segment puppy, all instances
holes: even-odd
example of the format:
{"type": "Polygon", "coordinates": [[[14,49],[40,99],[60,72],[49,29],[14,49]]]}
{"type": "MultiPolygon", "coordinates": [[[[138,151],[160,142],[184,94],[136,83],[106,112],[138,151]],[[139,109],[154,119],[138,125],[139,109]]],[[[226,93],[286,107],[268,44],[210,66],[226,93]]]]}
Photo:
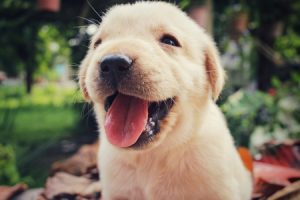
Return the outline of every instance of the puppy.
{"type": "Polygon", "coordinates": [[[86,100],[93,103],[101,134],[101,142],[99,156],[99,165],[101,170],[102,196],[104,200],[115,200],[119,199],[138,200],[195,199],[212,200],[249,200],[251,195],[251,177],[239,157],[223,116],[214,101],[218,98],[224,83],[224,72],[220,64],[219,55],[211,38],[180,10],[171,4],[160,2],[138,2],[134,4],[119,5],[111,8],[103,18],[97,33],[92,37],[89,50],[80,67],[79,77],[81,89],[86,100]]]}

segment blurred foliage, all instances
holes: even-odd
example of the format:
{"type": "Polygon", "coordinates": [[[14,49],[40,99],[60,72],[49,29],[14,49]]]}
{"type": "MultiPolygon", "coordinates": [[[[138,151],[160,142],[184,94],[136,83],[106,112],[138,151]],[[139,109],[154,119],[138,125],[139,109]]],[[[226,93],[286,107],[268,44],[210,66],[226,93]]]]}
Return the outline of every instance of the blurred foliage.
{"type": "Polygon", "coordinates": [[[265,1],[257,0],[239,0],[235,1],[229,0],[224,0],[222,1],[214,1],[214,36],[216,37],[217,41],[221,40],[227,25],[230,18],[230,14],[238,8],[240,8],[245,11],[249,14],[249,28],[251,32],[256,35],[259,34],[259,30],[263,28],[268,24],[278,21],[282,22],[284,26],[284,35],[288,35],[291,29],[295,33],[299,35],[300,31],[300,25],[299,21],[300,17],[300,1],[296,0],[263,0],[265,1]]]}
{"type": "Polygon", "coordinates": [[[0,185],[11,185],[11,186],[21,182],[24,182],[28,184],[34,184],[35,181],[31,177],[27,176],[21,177],[20,172],[18,169],[17,164],[16,154],[13,146],[8,144],[6,145],[0,144],[0,185]]]}
{"type": "Polygon", "coordinates": [[[57,138],[71,130],[79,119],[79,115],[74,108],[74,103],[81,101],[80,96],[76,90],[68,88],[69,89],[63,89],[56,85],[51,85],[44,87],[34,87],[33,91],[31,95],[26,95],[24,87],[0,87],[0,127],[1,131],[0,140],[8,143],[16,141],[23,143],[37,143],[46,140],[50,137],[53,139],[57,138]]]}
{"type": "Polygon", "coordinates": [[[12,185],[18,183],[19,180],[20,182],[20,178],[19,173],[16,166],[16,160],[14,151],[12,146],[8,145],[4,145],[0,144],[0,185],[5,184],[12,185]]]}
{"type": "Polygon", "coordinates": [[[181,0],[179,3],[179,7],[184,10],[185,9],[189,6],[191,5],[191,0],[181,0]]]}
{"type": "Polygon", "coordinates": [[[11,8],[18,9],[22,8],[23,9],[29,9],[33,7],[35,2],[37,2],[33,0],[29,1],[23,1],[7,0],[2,0],[2,4],[1,8],[4,9],[11,8]]]}
{"type": "MultiPolygon", "coordinates": [[[[75,61],[76,68],[87,48],[81,42],[86,39],[85,29],[77,26],[87,24],[77,16],[88,17],[95,17],[95,13],[91,11],[86,1],[78,0],[61,0],[61,12],[53,13],[37,10],[37,0],[16,1],[12,0],[3,0],[0,4],[0,28],[1,32],[0,43],[0,71],[5,71],[9,77],[18,77],[26,80],[26,75],[31,73],[36,81],[43,80],[43,83],[33,87],[32,93],[27,96],[25,86],[0,86],[0,140],[3,145],[13,149],[16,156],[16,164],[10,164],[6,162],[9,169],[16,165],[20,179],[24,181],[23,177],[28,175],[32,178],[24,180],[31,186],[42,186],[53,158],[49,154],[57,160],[60,155],[53,155],[51,148],[64,138],[72,137],[79,132],[86,132],[86,120],[81,112],[83,105],[80,94],[73,88],[62,88],[56,83],[47,84],[48,81],[57,81],[58,75],[52,68],[69,65],[75,61]],[[69,43],[72,38],[76,48],[72,48],[69,43]]],[[[3,180],[2,184],[12,184],[10,180],[3,180]]],[[[107,2],[97,1],[106,6],[107,2]]]]}
{"type": "Polygon", "coordinates": [[[31,51],[31,49],[26,48],[26,41],[30,35],[31,31],[29,30],[30,24],[25,27],[21,26],[22,22],[28,18],[30,13],[34,13],[34,1],[23,1],[3,0],[0,4],[0,12],[2,17],[0,19],[0,26],[1,32],[0,43],[2,47],[0,50],[0,58],[1,56],[0,65],[0,70],[5,71],[9,75],[16,76],[19,72],[25,68],[24,63],[24,58],[20,55],[22,51],[31,51]],[[24,10],[28,10],[28,14],[24,15],[22,17],[15,18],[16,15],[21,13],[24,14],[24,10]],[[8,13],[8,17],[10,17],[15,20],[9,20],[2,15],[8,13]]]}
{"type": "Polygon", "coordinates": [[[249,146],[251,134],[259,127],[263,128],[265,134],[269,135],[272,138],[276,139],[275,133],[279,130],[281,137],[288,138],[300,138],[300,73],[293,73],[290,81],[282,82],[275,78],[273,80],[273,84],[274,88],[270,89],[268,93],[264,93],[259,91],[254,91],[240,90],[229,97],[221,107],[227,119],[229,127],[238,145],[249,146]]]}
{"type": "MultiPolygon", "coordinates": [[[[34,70],[36,76],[46,75],[48,79],[49,75],[49,69],[53,68],[57,64],[63,64],[67,65],[70,61],[70,49],[65,37],[63,37],[61,31],[56,27],[52,25],[44,25],[37,29],[37,38],[31,38],[35,35],[30,27],[25,28],[20,32],[12,31],[4,32],[5,36],[0,39],[3,48],[0,49],[0,57],[2,58],[0,62],[0,69],[6,72],[10,76],[16,76],[21,74],[25,72],[28,65],[34,65],[30,67],[35,69],[34,70]],[[32,60],[27,60],[28,55],[32,56],[32,55],[36,56],[32,60]],[[29,45],[25,41],[31,41],[34,40],[34,43],[29,45]]],[[[56,78],[52,76],[54,79],[56,78]]]]}
{"type": "Polygon", "coordinates": [[[281,36],[277,38],[275,43],[275,47],[278,51],[283,57],[286,60],[290,62],[300,62],[300,54],[299,56],[300,48],[300,35],[291,29],[289,29],[286,34],[281,36]]]}
{"type": "MultiPolygon", "coordinates": [[[[76,14],[79,14],[78,7],[79,9],[81,4],[75,4],[68,9],[68,11],[63,14],[40,11],[36,8],[36,1],[32,0],[19,1],[7,0],[3,0],[0,4],[0,26],[1,34],[0,43],[2,48],[0,50],[0,70],[6,72],[8,76],[20,77],[24,78],[27,88],[27,92],[30,92],[31,86],[36,79],[42,75],[51,79],[56,79],[57,77],[53,72],[48,70],[59,64],[65,65],[69,65],[71,58],[71,49],[68,43],[69,39],[74,37],[77,33],[75,26],[76,20],[76,14]],[[60,16],[61,20],[57,20],[60,16]]],[[[64,7],[66,1],[64,1],[61,6],[64,7]]]]}
{"type": "Polygon", "coordinates": [[[300,73],[292,73],[291,80],[282,82],[275,78],[272,81],[276,92],[275,101],[278,107],[278,116],[277,114],[278,119],[277,124],[283,129],[287,132],[287,137],[299,139],[300,137],[300,73]]]}
{"type": "Polygon", "coordinates": [[[37,75],[41,76],[42,75],[48,75],[46,78],[49,80],[52,80],[56,78],[55,76],[49,76],[49,69],[59,63],[66,64],[70,63],[69,58],[70,60],[70,55],[71,51],[68,43],[67,42],[65,37],[62,37],[62,34],[56,26],[50,24],[50,25],[42,25],[38,32],[38,36],[36,44],[37,46],[37,52],[39,52],[36,56],[37,62],[39,67],[37,71],[37,75]]]}
{"type": "Polygon", "coordinates": [[[82,100],[79,91],[72,88],[61,88],[57,85],[53,83],[45,86],[37,86],[33,88],[32,94],[26,95],[24,87],[16,86],[0,86],[0,109],[9,108],[9,109],[22,108],[27,108],[43,106],[49,106],[58,107],[71,106],[75,103],[82,100]]]}
{"type": "Polygon", "coordinates": [[[229,128],[237,143],[237,145],[248,146],[250,141],[250,135],[255,129],[256,125],[263,125],[274,120],[272,117],[276,112],[276,108],[274,105],[274,99],[269,95],[262,92],[256,91],[252,91],[240,90],[229,97],[225,103],[221,107],[226,117],[229,127],[229,128]]]}
{"type": "MultiPolygon", "coordinates": [[[[11,164],[11,162],[4,162],[4,167],[13,171],[13,166],[17,166],[21,179],[32,186],[41,186],[46,176],[49,169],[49,163],[45,166],[33,167],[34,163],[39,162],[35,159],[44,159],[40,157],[44,153],[60,139],[65,138],[74,134],[81,117],[79,112],[75,108],[75,103],[81,101],[81,96],[76,89],[68,88],[62,88],[57,85],[50,84],[47,86],[35,86],[31,95],[26,94],[24,87],[16,86],[5,86],[0,87],[0,142],[6,146],[9,145],[9,151],[14,150],[17,158],[16,164],[11,164]],[[29,175],[31,177],[23,179],[29,175]]],[[[3,180],[2,184],[12,184],[13,182],[3,180]]],[[[16,175],[11,177],[18,177],[16,175]]]]}

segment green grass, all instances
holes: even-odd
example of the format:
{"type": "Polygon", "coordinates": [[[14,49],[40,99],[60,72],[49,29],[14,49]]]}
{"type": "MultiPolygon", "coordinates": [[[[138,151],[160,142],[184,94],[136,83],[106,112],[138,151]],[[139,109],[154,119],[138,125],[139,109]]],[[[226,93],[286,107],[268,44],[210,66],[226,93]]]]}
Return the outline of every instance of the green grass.
{"type": "Polygon", "coordinates": [[[32,186],[42,186],[49,170],[50,166],[49,161],[54,158],[44,157],[49,154],[49,149],[53,148],[59,140],[73,135],[80,119],[80,113],[75,107],[75,103],[80,101],[76,89],[68,88],[61,88],[55,85],[50,85],[46,87],[34,87],[31,95],[26,95],[24,87],[6,87],[0,86],[0,144],[8,145],[13,147],[16,157],[16,161],[17,167],[21,176],[20,181],[25,180],[32,186]]]}
{"type": "Polygon", "coordinates": [[[14,109],[0,110],[1,114],[0,115],[2,119],[7,114],[7,122],[10,124],[3,125],[4,129],[0,135],[0,141],[10,142],[27,143],[36,143],[40,142],[44,140],[52,139],[56,139],[63,135],[66,136],[66,132],[72,129],[76,123],[78,119],[78,112],[71,106],[58,107],[52,106],[40,106],[36,107],[14,109]]]}
{"type": "Polygon", "coordinates": [[[74,108],[75,102],[78,102],[77,94],[75,89],[63,89],[54,85],[50,85],[46,87],[35,87],[30,95],[25,94],[25,88],[21,87],[0,87],[0,139],[1,143],[8,143],[12,142],[25,143],[36,143],[50,139],[57,139],[71,130],[79,119],[79,114],[74,108]]]}

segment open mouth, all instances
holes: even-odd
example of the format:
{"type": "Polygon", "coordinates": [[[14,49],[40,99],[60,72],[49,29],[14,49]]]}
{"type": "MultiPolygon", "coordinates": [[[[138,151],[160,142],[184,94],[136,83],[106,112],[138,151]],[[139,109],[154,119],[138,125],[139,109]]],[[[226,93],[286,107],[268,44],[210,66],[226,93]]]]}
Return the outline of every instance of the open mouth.
{"type": "Polygon", "coordinates": [[[117,92],[114,95],[110,96],[106,99],[104,107],[107,112],[106,114],[105,125],[106,134],[109,142],[116,146],[125,148],[126,147],[140,148],[151,142],[160,131],[160,124],[163,119],[167,116],[174,103],[174,98],[169,98],[163,101],[155,102],[149,102],[136,97],[123,94],[117,92]]]}

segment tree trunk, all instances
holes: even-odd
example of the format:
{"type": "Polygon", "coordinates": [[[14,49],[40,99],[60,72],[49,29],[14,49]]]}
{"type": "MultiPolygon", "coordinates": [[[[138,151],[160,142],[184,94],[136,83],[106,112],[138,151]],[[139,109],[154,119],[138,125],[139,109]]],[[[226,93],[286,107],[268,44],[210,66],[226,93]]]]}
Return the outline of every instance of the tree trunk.
{"type": "Polygon", "coordinates": [[[27,94],[30,94],[32,90],[33,80],[33,69],[32,71],[31,67],[27,67],[29,68],[26,70],[26,75],[25,79],[26,85],[26,90],[27,94]]]}
{"type": "Polygon", "coordinates": [[[29,34],[27,34],[26,42],[24,46],[25,50],[26,51],[24,55],[25,55],[24,59],[25,65],[25,77],[26,91],[29,95],[31,93],[33,84],[34,82],[33,77],[36,70],[38,66],[38,64],[36,60],[36,53],[37,55],[36,48],[36,41],[38,36],[38,32],[39,26],[35,24],[33,24],[28,31],[31,33],[29,34]]]}

